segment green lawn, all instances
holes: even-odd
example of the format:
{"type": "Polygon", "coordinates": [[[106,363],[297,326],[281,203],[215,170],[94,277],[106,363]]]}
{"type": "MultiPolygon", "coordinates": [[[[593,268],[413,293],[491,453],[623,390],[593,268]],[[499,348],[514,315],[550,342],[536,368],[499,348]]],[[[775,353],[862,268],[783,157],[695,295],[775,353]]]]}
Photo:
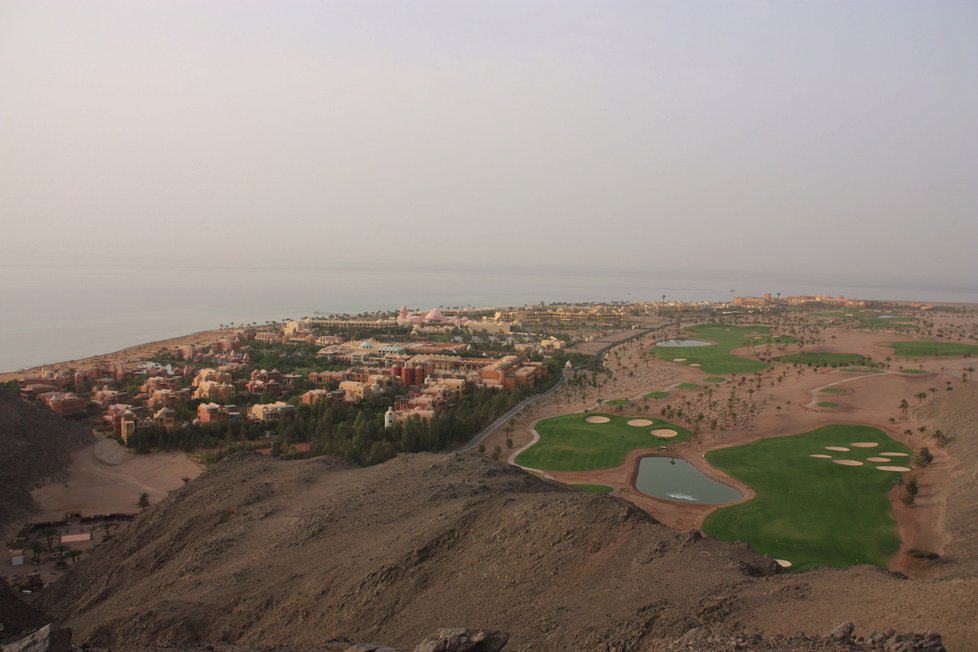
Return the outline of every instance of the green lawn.
{"type": "Polygon", "coordinates": [[[605,485],[591,484],[574,484],[573,486],[585,492],[603,494],[612,492],[613,488],[605,485]]]}
{"type": "Polygon", "coordinates": [[[905,369],[900,369],[900,373],[909,374],[926,374],[927,372],[926,370],[913,368],[903,368],[905,369]]]}
{"type": "Polygon", "coordinates": [[[709,463],[751,486],[756,493],[756,499],[718,510],[705,519],[703,531],[717,539],[747,541],[756,551],[793,562],[792,570],[803,570],[817,566],[843,567],[860,564],[872,564],[883,567],[899,547],[899,539],[886,493],[898,479],[899,473],[879,471],[872,462],[860,467],[841,466],[829,460],[808,457],[813,453],[831,454],[838,459],[864,460],[881,452],[912,452],[877,428],[857,425],[830,425],[805,434],[766,439],[747,445],[713,451],[706,455],[709,463]],[[878,448],[853,448],[847,453],[826,451],[825,446],[843,446],[860,441],[880,443],[878,448]]]}
{"type": "Polygon", "coordinates": [[[896,355],[906,357],[963,357],[978,354],[978,345],[973,344],[931,341],[909,341],[905,342],[894,342],[889,344],[896,355]]]}
{"type": "Polygon", "coordinates": [[[835,402],[831,401],[821,401],[815,404],[817,407],[828,408],[836,408],[839,404],[835,402]]]}
{"type": "Polygon", "coordinates": [[[858,354],[844,353],[812,352],[803,352],[779,357],[782,362],[803,364],[813,366],[830,366],[834,367],[843,366],[864,364],[868,360],[863,356],[858,354]]]}
{"type": "Polygon", "coordinates": [[[763,362],[729,354],[732,349],[756,344],[757,353],[765,353],[768,343],[794,343],[796,338],[788,336],[771,336],[769,327],[762,326],[734,326],[711,323],[691,327],[685,330],[690,338],[710,341],[715,344],[711,346],[671,347],[657,347],[653,350],[661,359],[670,360],[685,358],[684,364],[699,364],[702,371],[713,374],[751,373],[767,369],[769,365],[763,362]]]}
{"type": "Polygon", "coordinates": [[[844,388],[833,386],[829,387],[826,387],[818,390],[820,393],[832,395],[838,395],[847,393],[848,390],[844,388]]]}
{"type": "Polygon", "coordinates": [[[643,398],[650,399],[659,399],[666,398],[671,394],[667,391],[653,391],[645,394],[643,398]]]}
{"type": "Polygon", "coordinates": [[[602,402],[605,404],[614,407],[624,407],[629,405],[630,401],[626,399],[613,399],[611,400],[606,400],[602,402]]]}
{"type": "Polygon", "coordinates": [[[535,426],[540,438],[539,442],[519,455],[516,460],[517,464],[541,470],[573,471],[609,468],[621,465],[627,453],[632,450],[642,448],[651,448],[688,439],[690,434],[688,430],[674,424],[652,417],[625,417],[608,414],[575,413],[542,420],[535,426]],[[677,431],[679,436],[669,439],[659,439],[652,436],[650,431],[658,428],[669,428],[677,431]],[[654,423],[650,426],[635,427],[627,425],[627,421],[636,418],[647,418],[654,423]],[[586,416],[606,416],[611,421],[603,424],[593,424],[585,421],[586,416]]]}
{"type": "Polygon", "coordinates": [[[682,390],[696,390],[701,388],[701,386],[695,383],[681,383],[677,385],[676,384],[676,388],[682,390]]]}

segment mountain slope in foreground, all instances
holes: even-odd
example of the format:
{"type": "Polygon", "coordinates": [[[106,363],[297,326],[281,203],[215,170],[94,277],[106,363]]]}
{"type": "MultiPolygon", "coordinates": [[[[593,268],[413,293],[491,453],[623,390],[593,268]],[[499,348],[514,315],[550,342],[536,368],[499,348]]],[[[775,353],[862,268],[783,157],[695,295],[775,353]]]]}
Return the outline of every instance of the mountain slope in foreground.
{"type": "Polygon", "coordinates": [[[742,544],[724,543],[670,530],[622,499],[581,493],[474,454],[404,455],[374,468],[351,468],[329,458],[285,462],[239,453],[175,492],[71,572],[43,598],[42,606],[75,630],[75,640],[102,646],[233,644],[249,646],[320,644],[333,639],[375,640],[406,649],[440,627],[467,626],[509,632],[509,650],[660,650],[691,630],[718,632],[824,633],[851,619],[863,633],[893,628],[967,635],[975,581],[954,584],[909,581],[870,567],[789,575],[742,544]]]}

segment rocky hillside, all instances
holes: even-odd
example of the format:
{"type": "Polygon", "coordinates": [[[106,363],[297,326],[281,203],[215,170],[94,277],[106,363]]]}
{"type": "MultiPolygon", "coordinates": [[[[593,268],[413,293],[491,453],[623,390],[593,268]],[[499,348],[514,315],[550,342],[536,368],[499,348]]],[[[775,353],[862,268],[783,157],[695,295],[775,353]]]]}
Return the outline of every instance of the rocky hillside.
{"type": "Polygon", "coordinates": [[[58,416],[46,409],[27,403],[16,397],[0,394],[0,497],[0,531],[14,519],[27,513],[33,506],[29,492],[48,479],[59,476],[69,465],[71,452],[92,441],[93,437],[90,431],[76,423],[58,416]]]}
{"type": "Polygon", "coordinates": [[[41,606],[67,621],[77,641],[111,647],[202,644],[315,646],[329,640],[378,641],[404,650],[442,626],[478,626],[510,633],[508,650],[662,650],[682,640],[704,641],[745,632],[826,634],[846,620],[856,620],[858,635],[889,630],[937,630],[959,641],[970,636],[973,582],[957,584],[912,582],[872,568],[788,575],[743,545],[718,542],[668,529],[621,499],[578,492],[473,454],[405,455],[373,468],[353,468],[326,458],[288,462],[239,453],[193,481],[141,516],[127,533],[104,545],[42,598],[41,606]]]}
{"type": "Polygon", "coordinates": [[[949,540],[941,566],[943,571],[952,576],[978,576],[978,487],[978,400],[978,386],[971,384],[959,384],[954,392],[940,392],[920,409],[921,419],[930,426],[932,432],[940,428],[950,437],[945,449],[953,458],[953,469],[942,492],[947,502],[946,524],[949,540]]]}

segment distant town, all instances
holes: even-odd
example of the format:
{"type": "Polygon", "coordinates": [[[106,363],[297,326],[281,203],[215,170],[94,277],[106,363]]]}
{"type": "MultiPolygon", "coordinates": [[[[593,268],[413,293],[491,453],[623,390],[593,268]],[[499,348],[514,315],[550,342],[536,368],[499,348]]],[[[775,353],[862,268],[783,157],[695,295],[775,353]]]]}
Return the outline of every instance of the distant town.
{"type": "MultiPolygon", "coordinates": [[[[267,452],[299,454],[327,452],[311,446],[315,428],[328,432],[352,414],[364,413],[370,431],[355,450],[344,447],[329,450],[365,463],[381,461],[401,450],[436,448],[459,443],[522,398],[553,385],[563,370],[588,363],[581,345],[610,329],[642,329],[681,319],[700,320],[722,315],[752,314],[797,307],[866,308],[867,301],[836,296],[736,297],[728,303],[656,301],[634,303],[552,304],[503,309],[439,308],[297,319],[261,325],[222,325],[215,342],[161,349],[147,359],[131,362],[94,363],[29,372],[15,382],[20,397],[42,404],[60,416],[87,420],[95,430],[116,436],[122,444],[137,450],[214,448],[234,442],[275,439],[274,445],[258,441],[267,452]],[[431,430],[431,424],[474,395],[489,391],[507,396],[462,429],[454,419],[441,425],[454,431],[431,440],[430,433],[407,438],[427,443],[401,441],[407,423],[412,430],[431,430]],[[378,431],[394,428],[399,437],[381,436],[378,431]],[[335,407],[324,423],[322,405],[335,407]],[[320,420],[312,425],[313,410],[320,420]]],[[[930,305],[912,304],[915,309],[928,310],[930,305]]]]}

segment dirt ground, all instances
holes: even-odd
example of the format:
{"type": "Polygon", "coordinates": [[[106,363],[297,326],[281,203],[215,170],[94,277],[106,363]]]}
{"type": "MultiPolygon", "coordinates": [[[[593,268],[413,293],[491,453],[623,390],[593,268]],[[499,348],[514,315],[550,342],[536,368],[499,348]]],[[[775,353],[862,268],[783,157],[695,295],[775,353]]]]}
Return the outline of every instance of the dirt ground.
{"type": "Polygon", "coordinates": [[[147,493],[152,504],[161,500],[171,491],[183,485],[182,477],[195,478],[203,469],[181,452],[163,452],[137,456],[109,439],[103,439],[74,453],[66,482],[49,484],[36,490],[32,495],[40,510],[31,519],[40,521],[60,519],[65,512],[80,512],[87,514],[137,511],[137,504],[140,494],[147,493]]]}
{"type": "MultiPolygon", "coordinates": [[[[969,359],[897,359],[886,343],[913,337],[887,331],[863,331],[820,327],[816,337],[802,337],[803,343],[768,352],[778,356],[799,351],[857,353],[890,365],[876,373],[861,373],[777,363],[760,375],[759,382],[739,385],[740,375],[729,376],[729,383],[712,386],[713,397],[723,404],[733,390],[743,400],[747,386],[756,388],[748,400],[749,407],[736,428],[720,432],[703,427],[690,441],[668,447],[669,454],[686,460],[707,474],[743,491],[747,501],[753,494],[740,483],[707,465],[703,458],[709,450],[745,444],[766,437],[806,432],[834,422],[877,426],[894,439],[916,450],[926,445],[935,457],[931,466],[913,471],[921,490],[912,508],[902,504],[895,488],[890,497],[902,543],[900,552],[891,560],[890,569],[916,575],[931,573],[931,566],[922,564],[908,551],[920,550],[943,554],[948,538],[945,528],[946,494],[941,489],[955,465],[948,452],[935,444],[933,432],[942,425],[933,423],[922,433],[918,413],[950,388],[962,388],[962,374],[976,363],[969,359]],[[830,386],[846,390],[844,394],[819,395],[818,389],[830,386]],[[839,404],[834,408],[821,408],[815,404],[824,400],[839,404]],[[924,370],[923,374],[900,373],[900,367],[924,370]],[[908,409],[900,408],[902,399],[908,402],[908,409]]],[[[676,329],[653,333],[612,349],[605,358],[612,375],[599,377],[598,386],[568,384],[559,393],[516,417],[511,450],[507,450],[505,429],[498,431],[485,443],[488,450],[499,444],[512,464],[517,454],[533,441],[535,422],[557,415],[597,409],[627,416],[659,415],[665,406],[687,397],[701,407],[706,401],[704,378],[713,375],[685,365],[661,360],[648,354],[656,340],[680,334],[676,329]],[[633,403],[625,408],[601,407],[599,400],[628,397],[633,403]],[[703,390],[681,392],[674,385],[687,382],[702,383],[703,390]],[[658,390],[671,391],[669,398],[641,400],[646,393],[658,390]]],[[[636,504],[667,526],[679,529],[697,528],[716,507],[666,501],[643,495],[634,488],[634,475],[639,457],[658,452],[658,446],[631,452],[619,467],[586,472],[561,472],[537,473],[564,483],[604,484],[613,487],[615,494],[636,504]]],[[[963,332],[973,328],[976,316],[943,318],[963,332]]],[[[768,353],[761,347],[733,350],[735,354],[751,358],[768,353]]],[[[691,422],[673,419],[691,428],[691,422]]]]}
{"type": "Polygon", "coordinates": [[[130,513],[138,511],[137,503],[141,494],[147,492],[151,504],[159,502],[171,491],[183,485],[183,478],[196,478],[203,470],[183,452],[165,452],[138,456],[123,448],[112,439],[100,439],[94,443],[73,453],[66,479],[62,482],[49,483],[31,492],[38,509],[30,518],[18,520],[7,528],[5,540],[9,540],[25,523],[60,520],[66,512],[80,512],[85,515],[116,513],[130,513]]]}

